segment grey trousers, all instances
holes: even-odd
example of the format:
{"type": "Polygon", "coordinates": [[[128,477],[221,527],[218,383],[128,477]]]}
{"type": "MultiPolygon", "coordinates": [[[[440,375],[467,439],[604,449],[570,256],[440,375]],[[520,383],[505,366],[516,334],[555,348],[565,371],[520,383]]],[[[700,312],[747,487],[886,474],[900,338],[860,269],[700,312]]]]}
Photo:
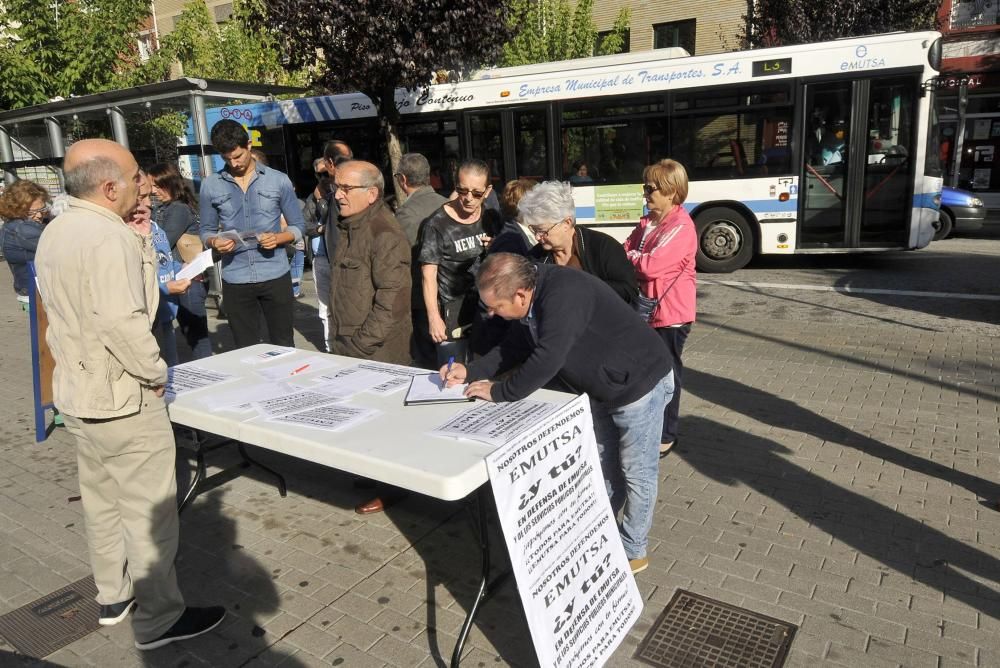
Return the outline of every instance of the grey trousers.
{"type": "Polygon", "coordinates": [[[130,416],[105,420],[84,420],[64,414],[64,424],[77,441],[79,480],[91,563],[98,592],[97,601],[103,605],[119,603],[135,596],[137,604],[132,621],[136,640],[146,642],[157,638],[173,625],[186,608],[177,583],[174,562],[177,550],[179,525],[176,501],[175,442],[164,400],[144,388],[140,412],[130,416]]]}

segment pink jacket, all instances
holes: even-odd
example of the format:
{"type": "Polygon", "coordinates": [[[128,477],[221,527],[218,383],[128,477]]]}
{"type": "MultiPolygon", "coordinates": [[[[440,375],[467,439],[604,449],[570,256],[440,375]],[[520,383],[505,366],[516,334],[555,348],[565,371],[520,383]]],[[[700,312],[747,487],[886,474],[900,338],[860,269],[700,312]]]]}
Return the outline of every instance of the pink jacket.
{"type": "Polygon", "coordinates": [[[635,269],[641,293],[655,299],[662,297],[651,321],[652,327],[665,327],[694,321],[696,312],[696,281],[695,262],[697,250],[697,233],[692,219],[682,207],[676,207],[650,232],[642,251],[638,251],[644,232],[650,221],[648,217],[643,217],[624,244],[627,255],[635,269]]]}

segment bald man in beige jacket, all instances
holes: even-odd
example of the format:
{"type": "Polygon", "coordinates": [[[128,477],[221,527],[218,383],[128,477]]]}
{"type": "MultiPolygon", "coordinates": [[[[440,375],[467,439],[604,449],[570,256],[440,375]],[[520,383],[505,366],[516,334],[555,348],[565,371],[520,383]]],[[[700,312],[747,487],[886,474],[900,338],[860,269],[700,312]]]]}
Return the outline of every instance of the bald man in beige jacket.
{"type": "Polygon", "coordinates": [[[132,155],[124,147],[106,140],[83,140],[71,146],[63,163],[69,206],[54,219],[41,238],[35,258],[40,291],[48,316],[47,340],[56,363],[53,379],[54,402],[77,443],[79,480],[91,562],[98,593],[101,625],[118,624],[132,611],[136,648],[151,649],[204,633],[222,622],[224,608],[187,608],[177,585],[174,563],[178,541],[174,436],[163,397],[168,374],[151,330],[159,298],[155,255],[151,239],[130,229],[124,221],[137,212],[142,175],[132,155]]]}

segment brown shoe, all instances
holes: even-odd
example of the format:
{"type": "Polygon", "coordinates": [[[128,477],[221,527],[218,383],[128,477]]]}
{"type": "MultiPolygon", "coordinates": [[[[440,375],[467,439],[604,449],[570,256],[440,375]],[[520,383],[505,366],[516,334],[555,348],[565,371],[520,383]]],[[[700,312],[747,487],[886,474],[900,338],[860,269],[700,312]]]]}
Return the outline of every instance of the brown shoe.
{"type": "Polygon", "coordinates": [[[355,512],[361,515],[372,514],[382,512],[385,510],[385,506],[381,497],[374,497],[368,501],[358,504],[355,508],[355,512]]]}

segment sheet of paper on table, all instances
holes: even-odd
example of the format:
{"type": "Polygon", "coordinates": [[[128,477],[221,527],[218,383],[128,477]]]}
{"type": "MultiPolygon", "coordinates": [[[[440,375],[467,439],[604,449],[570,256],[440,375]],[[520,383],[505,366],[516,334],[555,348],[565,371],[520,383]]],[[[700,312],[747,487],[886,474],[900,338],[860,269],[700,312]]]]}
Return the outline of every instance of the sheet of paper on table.
{"type": "Polygon", "coordinates": [[[457,385],[450,387],[446,387],[439,374],[436,372],[428,374],[416,375],[412,377],[409,389],[404,400],[404,405],[408,406],[412,405],[467,402],[473,400],[463,395],[468,384],[457,385]]]}
{"type": "Polygon", "coordinates": [[[363,362],[356,365],[356,369],[378,372],[391,377],[390,379],[371,388],[366,391],[379,395],[389,395],[408,387],[413,377],[426,374],[427,370],[423,369],[380,362],[363,362]]]}
{"type": "Polygon", "coordinates": [[[201,400],[202,405],[208,410],[214,412],[225,410],[244,412],[254,409],[252,403],[272,399],[290,394],[298,390],[285,383],[277,383],[268,382],[249,385],[240,384],[239,386],[208,393],[201,400]]]}
{"type": "Polygon", "coordinates": [[[244,363],[254,365],[272,361],[285,356],[293,354],[298,350],[294,348],[278,347],[266,351],[242,358],[241,361],[244,363]]]}
{"type": "MultiPolygon", "coordinates": [[[[369,391],[396,380],[397,377],[381,371],[361,369],[357,365],[333,372],[329,372],[312,378],[313,384],[308,389],[346,397],[362,392],[369,391]]],[[[409,377],[405,382],[409,383],[409,377]]]]}
{"type": "Polygon", "coordinates": [[[259,368],[253,371],[259,375],[271,381],[278,381],[287,380],[296,376],[313,373],[334,367],[338,364],[329,356],[312,355],[308,357],[297,359],[293,362],[288,362],[281,364],[259,368]]]}
{"type": "Polygon", "coordinates": [[[376,409],[364,408],[342,404],[327,404],[288,414],[270,418],[268,422],[276,422],[329,431],[342,431],[374,417],[382,412],[376,409]]]}
{"type": "Polygon", "coordinates": [[[207,369],[189,363],[168,368],[168,381],[165,387],[165,393],[171,397],[181,393],[206,387],[231,380],[236,377],[231,374],[207,369]]]}
{"type": "Polygon", "coordinates": [[[454,416],[440,426],[428,433],[435,435],[469,439],[485,442],[492,445],[502,445],[530,427],[535,423],[559,408],[559,404],[532,400],[524,400],[516,402],[500,403],[482,402],[454,416]]]}
{"type": "Polygon", "coordinates": [[[302,390],[266,399],[252,402],[252,407],[260,413],[269,417],[273,417],[296,412],[313,407],[332,403],[339,400],[340,398],[326,394],[309,390],[302,390]]]}
{"type": "Polygon", "coordinates": [[[188,264],[175,274],[176,280],[190,279],[194,278],[213,266],[212,253],[212,249],[207,249],[199,254],[188,264]]]}

